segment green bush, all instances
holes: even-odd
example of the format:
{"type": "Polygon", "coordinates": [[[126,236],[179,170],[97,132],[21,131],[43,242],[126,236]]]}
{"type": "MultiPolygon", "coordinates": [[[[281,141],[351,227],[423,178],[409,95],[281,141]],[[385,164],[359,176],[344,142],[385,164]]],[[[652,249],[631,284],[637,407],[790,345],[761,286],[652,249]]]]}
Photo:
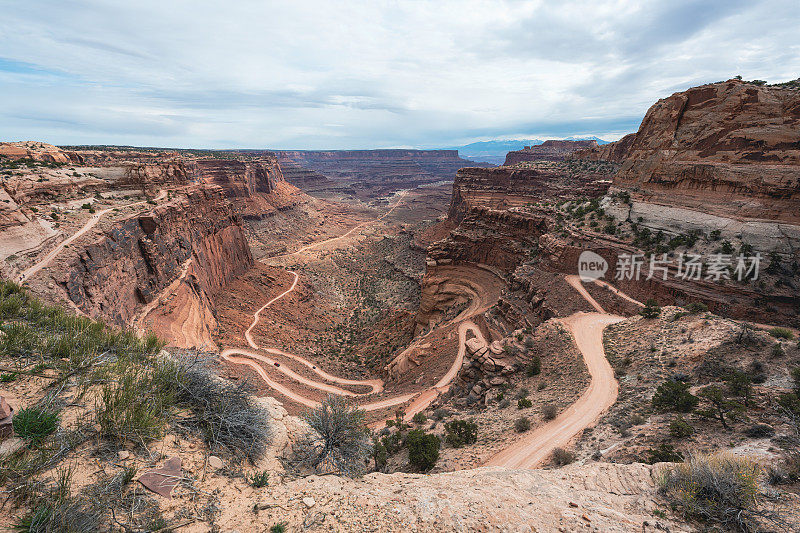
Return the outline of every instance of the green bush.
{"type": "Polygon", "coordinates": [[[424,413],[420,412],[418,413],[417,413],[413,416],[412,420],[415,424],[420,425],[424,424],[427,422],[427,418],[424,413]]]}
{"type": "Polygon", "coordinates": [[[42,408],[36,407],[22,408],[12,417],[12,424],[14,432],[20,437],[35,445],[40,443],[49,435],[55,432],[58,427],[59,421],[58,413],[48,411],[42,408]]]}
{"type": "Polygon", "coordinates": [[[255,488],[261,488],[267,486],[269,481],[269,471],[262,471],[254,473],[248,478],[251,485],[255,488]]]}
{"type": "Polygon", "coordinates": [[[287,530],[288,523],[286,522],[279,522],[270,527],[270,533],[285,533],[287,530]]]}
{"type": "Polygon", "coordinates": [[[526,373],[528,377],[532,377],[541,374],[541,360],[539,356],[535,355],[527,366],[526,369],[526,373]]]}
{"type": "Polygon", "coordinates": [[[472,420],[468,421],[462,420],[455,420],[444,424],[446,434],[445,439],[448,444],[455,448],[459,448],[465,445],[474,444],[477,440],[477,425],[472,420]]]}
{"type": "Polygon", "coordinates": [[[645,306],[640,312],[640,316],[641,315],[645,318],[650,319],[659,318],[661,311],[661,309],[655,299],[647,299],[645,306]]]}
{"type": "Polygon", "coordinates": [[[691,412],[698,404],[700,399],[689,392],[690,384],[677,380],[667,380],[658,387],[653,397],[652,401],[653,407],[660,411],[691,412]]]}
{"type": "Polygon", "coordinates": [[[303,417],[314,430],[321,436],[323,444],[322,449],[318,450],[312,447],[302,461],[315,468],[324,461],[331,463],[344,473],[350,475],[356,475],[364,468],[366,458],[370,455],[371,448],[367,439],[369,433],[365,423],[365,413],[354,404],[343,397],[332,395],[328,395],[317,408],[306,412],[303,417]]]}
{"type": "Polygon", "coordinates": [[[685,306],[689,313],[694,314],[703,313],[708,311],[708,307],[706,304],[699,302],[693,302],[685,306]]]}
{"type": "Polygon", "coordinates": [[[517,407],[519,409],[529,408],[533,405],[531,400],[527,398],[522,398],[518,400],[517,407]]]}
{"type": "Polygon", "coordinates": [[[682,439],[691,436],[694,432],[694,428],[680,416],[678,416],[670,422],[669,428],[669,432],[672,437],[682,439]]]}
{"type": "Polygon", "coordinates": [[[427,471],[434,467],[438,460],[441,443],[439,437],[431,434],[427,434],[421,429],[410,430],[406,437],[405,441],[409,454],[409,461],[412,466],[422,471],[427,471]]]}
{"type": "Polygon", "coordinates": [[[557,466],[563,466],[571,463],[576,459],[573,453],[560,447],[556,447],[553,451],[551,455],[551,459],[553,464],[557,466]]]}
{"type": "Polygon", "coordinates": [[[684,457],[681,453],[675,450],[673,445],[666,443],[662,443],[655,449],[652,448],[647,450],[647,457],[644,461],[649,464],[653,464],[661,462],[678,462],[683,461],[684,457]]]}
{"type": "Polygon", "coordinates": [[[667,468],[661,473],[659,482],[660,490],[675,508],[679,510],[688,518],[696,519],[727,528],[737,528],[743,531],[751,531],[749,522],[753,509],[757,506],[759,494],[758,479],[762,470],[757,462],[747,458],[724,454],[692,456],[682,464],[667,468]]]}

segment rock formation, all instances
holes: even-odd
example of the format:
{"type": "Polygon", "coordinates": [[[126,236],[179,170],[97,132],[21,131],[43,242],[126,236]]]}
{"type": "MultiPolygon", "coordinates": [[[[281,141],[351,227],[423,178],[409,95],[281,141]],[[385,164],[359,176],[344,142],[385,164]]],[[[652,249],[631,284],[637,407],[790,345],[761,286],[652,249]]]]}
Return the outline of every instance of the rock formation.
{"type": "Polygon", "coordinates": [[[572,173],[563,168],[518,168],[512,167],[480,168],[469,167],[458,170],[453,186],[453,193],[449,213],[451,219],[458,220],[462,218],[470,207],[488,207],[492,209],[504,209],[521,206],[544,199],[570,200],[583,196],[594,197],[604,194],[610,185],[609,175],[603,172],[590,171],[586,172],[572,173]]]}
{"type": "Polygon", "coordinates": [[[105,235],[82,251],[60,280],[66,289],[69,297],[77,306],[92,316],[101,317],[119,325],[128,325],[142,305],[152,300],[168,285],[179,276],[183,265],[191,258],[192,264],[191,274],[202,292],[209,293],[219,289],[252,266],[253,260],[240,219],[226,198],[224,190],[219,186],[206,185],[194,189],[166,204],[155,208],[150,212],[130,217],[114,225],[105,235]]]}
{"type": "Polygon", "coordinates": [[[582,159],[598,161],[607,161],[621,163],[626,159],[636,137],[634,132],[623,137],[617,141],[584,149],[576,150],[570,157],[574,159],[582,159]]]}
{"type": "Polygon", "coordinates": [[[719,230],[723,238],[739,237],[759,251],[775,251],[788,256],[800,250],[800,91],[790,88],[763,86],[735,80],[696,87],[661,100],[648,111],[614,180],[614,189],[628,191],[633,201],[627,213],[618,209],[614,213],[621,218],[642,219],[642,224],[656,230],[683,232],[694,229],[706,232],[719,230]]]}
{"type": "Polygon", "coordinates": [[[504,165],[506,166],[527,161],[533,161],[548,160],[555,161],[567,159],[577,150],[586,150],[597,148],[598,144],[596,140],[546,140],[541,145],[527,146],[521,150],[508,152],[504,165]]]}

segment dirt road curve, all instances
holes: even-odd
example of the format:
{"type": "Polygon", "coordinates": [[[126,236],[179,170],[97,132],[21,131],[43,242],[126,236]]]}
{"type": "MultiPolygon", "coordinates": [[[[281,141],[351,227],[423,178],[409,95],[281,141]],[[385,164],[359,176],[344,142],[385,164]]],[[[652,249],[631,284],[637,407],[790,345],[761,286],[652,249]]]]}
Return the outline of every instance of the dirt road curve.
{"type": "MultiPolygon", "coordinates": [[[[261,347],[253,340],[252,331],[260,320],[260,314],[267,308],[295,290],[298,282],[298,273],[289,271],[294,276],[290,287],[261,306],[253,315],[253,321],[243,335],[252,350],[237,348],[229,348],[222,351],[220,355],[223,359],[233,363],[245,365],[255,370],[268,386],[292,400],[307,407],[315,407],[319,403],[296,392],[289,387],[270,378],[261,363],[308,387],[330,393],[357,398],[381,393],[384,388],[383,380],[351,380],[332,375],[319,368],[316,364],[300,356],[283,351],[277,348],[261,347]],[[329,383],[313,380],[299,374],[267,356],[265,352],[291,359],[305,366],[329,383]],[[369,387],[369,392],[357,393],[328,384],[335,383],[343,385],[369,387]]],[[[405,409],[404,419],[409,420],[417,413],[425,409],[441,394],[447,391],[462,365],[466,348],[467,333],[472,332],[482,343],[486,342],[479,328],[469,318],[485,304],[476,293],[470,292],[472,299],[471,305],[453,321],[458,323],[459,349],[450,368],[435,385],[421,392],[400,395],[371,402],[362,403],[358,406],[367,411],[381,410],[411,402],[405,409]]],[[[320,245],[343,239],[367,225],[375,223],[384,219],[399,206],[408,191],[404,191],[399,194],[399,200],[385,213],[377,219],[356,226],[343,235],[308,245],[285,256],[301,253],[320,245]]]]}
{"type": "MultiPolygon", "coordinates": [[[[18,280],[19,283],[23,283],[49,264],[64,248],[82,236],[94,227],[104,215],[113,210],[115,208],[107,208],[92,215],[85,225],[71,236],[60,243],[41,260],[24,271],[23,271],[18,280]]],[[[153,200],[159,200],[167,196],[167,191],[161,191],[159,195],[153,200]]],[[[141,201],[122,207],[133,207],[147,203],[147,201],[141,201]]]]}
{"type": "Polygon", "coordinates": [[[589,387],[578,400],[551,422],[541,426],[490,459],[485,465],[515,468],[535,468],[545,461],[556,447],[566,447],[570,440],[582,430],[595,422],[605,410],[615,402],[618,394],[618,386],[613,370],[607,361],[603,350],[602,335],[604,328],[608,325],[623,320],[622,317],[598,313],[586,313],[580,312],[562,320],[574,337],[577,346],[582,353],[592,380],[589,387]]]}

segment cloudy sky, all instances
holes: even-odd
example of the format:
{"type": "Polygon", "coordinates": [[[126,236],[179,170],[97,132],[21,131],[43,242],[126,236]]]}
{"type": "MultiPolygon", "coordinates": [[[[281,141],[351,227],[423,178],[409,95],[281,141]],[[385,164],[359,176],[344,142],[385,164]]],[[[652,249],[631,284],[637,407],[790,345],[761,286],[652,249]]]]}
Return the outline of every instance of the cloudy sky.
{"type": "Polygon", "coordinates": [[[746,79],[781,81],[800,77],[800,17],[797,0],[601,1],[339,1],[161,0],[111,1],[89,0],[0,0],[0,140],[40,140],[57,144],[122,144],[181,147],[323,148],[444,147],[493,138],[538,138],[594,135],[611,140],[636,129],[646,109],[659,98],[695,85],[727,79],[739,73],[746,79]]]}

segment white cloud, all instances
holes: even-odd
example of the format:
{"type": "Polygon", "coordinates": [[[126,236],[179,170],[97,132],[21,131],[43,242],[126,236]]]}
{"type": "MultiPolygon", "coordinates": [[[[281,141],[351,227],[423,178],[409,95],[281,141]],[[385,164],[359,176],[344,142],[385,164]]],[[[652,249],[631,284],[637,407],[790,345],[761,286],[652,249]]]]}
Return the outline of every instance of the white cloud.
{"type": "Polygon", "coordinates": [[[429,2],[211,2],[196,0],[117,2],[93,0],[74,2],[0,0],[5,15],[0,35],[0,113],[3,138],[43,140],[60,144],[103,143],[214,147],[335,148],[406,146],[447,146],[474,139],[514,135],[533,137],[595,134],[614,138],[634,129],[649,105],[674,91],[736,75],[778,81],[800,76],[800,21],[794,1],[610,2],[433,1],[429,2]]]}

